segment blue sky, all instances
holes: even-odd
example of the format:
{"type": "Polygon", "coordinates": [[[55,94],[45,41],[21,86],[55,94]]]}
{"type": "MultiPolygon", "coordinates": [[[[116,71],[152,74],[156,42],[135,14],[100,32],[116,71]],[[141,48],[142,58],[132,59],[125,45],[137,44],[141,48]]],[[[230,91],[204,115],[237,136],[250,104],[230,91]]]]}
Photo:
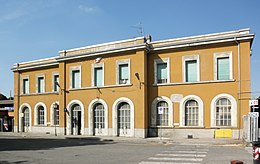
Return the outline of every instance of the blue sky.
{"type": "Polygon", "coordinates": [[[127,1],[111,0],[5,0],[0,0],[0,66],[0,92],[9,97],[11,90],[13,96],[13,74],[10,69],[14,63],[22,62],[51,57],[57,56],[60,50],[73,48],[107,42],[133,38],[141,35],[136,26],[143,26],[143,35],[152,34],[153,41],[197,35],[235,30],[243,28],[250,28],[252,33],[257,34],[252,46],[253,54],[251,58],[251,86],[252,96],[256,97],[260,96],[260,78],[259,74],[260,62],[260,0],[220,0],[216,1],[202,0],[134,0],[127,1]]]}

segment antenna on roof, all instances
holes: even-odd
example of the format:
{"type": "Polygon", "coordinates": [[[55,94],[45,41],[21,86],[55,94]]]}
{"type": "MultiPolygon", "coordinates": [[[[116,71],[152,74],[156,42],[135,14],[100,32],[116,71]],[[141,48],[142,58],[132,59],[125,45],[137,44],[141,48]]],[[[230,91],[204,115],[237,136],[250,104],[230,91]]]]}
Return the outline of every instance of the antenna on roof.
{"type": "Polygon", "coordinates": [[[137,32],[139,36],[143,36],[143,27],[141,22],[140,22],[136,25],[130,27],[137,29],[137,32]]]}

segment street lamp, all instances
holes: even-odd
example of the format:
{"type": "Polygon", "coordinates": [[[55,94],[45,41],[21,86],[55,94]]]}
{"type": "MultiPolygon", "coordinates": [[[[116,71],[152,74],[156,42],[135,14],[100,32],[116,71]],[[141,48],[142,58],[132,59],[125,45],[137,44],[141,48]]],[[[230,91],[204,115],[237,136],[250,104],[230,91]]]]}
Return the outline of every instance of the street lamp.
{"type": "Polygon", "coordinates": [[[57,121],[57,113],[59,109],[59,105],[55,102],[53,105],[54,113],[54,120],[55,132],[55,136],[57,136],[57,132],[56,127],[58,122],[57,121]]]}

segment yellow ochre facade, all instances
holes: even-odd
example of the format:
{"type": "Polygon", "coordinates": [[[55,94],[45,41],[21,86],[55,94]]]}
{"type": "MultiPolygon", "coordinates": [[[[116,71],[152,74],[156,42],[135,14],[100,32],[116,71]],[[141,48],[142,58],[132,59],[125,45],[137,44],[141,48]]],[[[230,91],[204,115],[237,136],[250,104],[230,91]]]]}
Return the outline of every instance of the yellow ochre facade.
{"type": "Polygon", "coordinates": [[[248,28],[238,30],[197,36],[157,41],[151,41],[151,36],[143,37],[60,51],[58,56],[51,58],[15,64],[12,68],[14,75],[14,90],[15,132],[62,135],[110,136],[137,137],[161,136],[173,138],[184,138],[191,136],[198,138],[208,138],[219,137],[219,130],[229,131],[229,136],[236,138],[242,138],[243,130],[243,117],[249,113],[250,85],[250,52],[254,36],[248,28]]]}

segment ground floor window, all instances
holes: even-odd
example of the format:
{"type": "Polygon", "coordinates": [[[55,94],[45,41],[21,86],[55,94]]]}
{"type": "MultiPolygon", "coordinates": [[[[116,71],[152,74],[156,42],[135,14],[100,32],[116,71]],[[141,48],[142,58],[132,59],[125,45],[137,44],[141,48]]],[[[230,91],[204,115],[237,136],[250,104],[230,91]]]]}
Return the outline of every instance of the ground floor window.
{"type": "Polygon", "coordinates": [[[199,122],[199,109],[198,102],[194,100],[190,100],[185,103],[185,126],[198,126],[199,122]]]}
{"type": "Polygon", "coordinates": [[[168,126],[169,124],[169,111],[167,102],[163,101],[161,101],[157,103],[157,116],[156,125],[159,126],[168,126]]]}
{"type": "Polygon", "coordinates": [[[222,98],[218,100],[216,104],[216,126],[231,126],[231,102],[226,98],[222,98]]]}

